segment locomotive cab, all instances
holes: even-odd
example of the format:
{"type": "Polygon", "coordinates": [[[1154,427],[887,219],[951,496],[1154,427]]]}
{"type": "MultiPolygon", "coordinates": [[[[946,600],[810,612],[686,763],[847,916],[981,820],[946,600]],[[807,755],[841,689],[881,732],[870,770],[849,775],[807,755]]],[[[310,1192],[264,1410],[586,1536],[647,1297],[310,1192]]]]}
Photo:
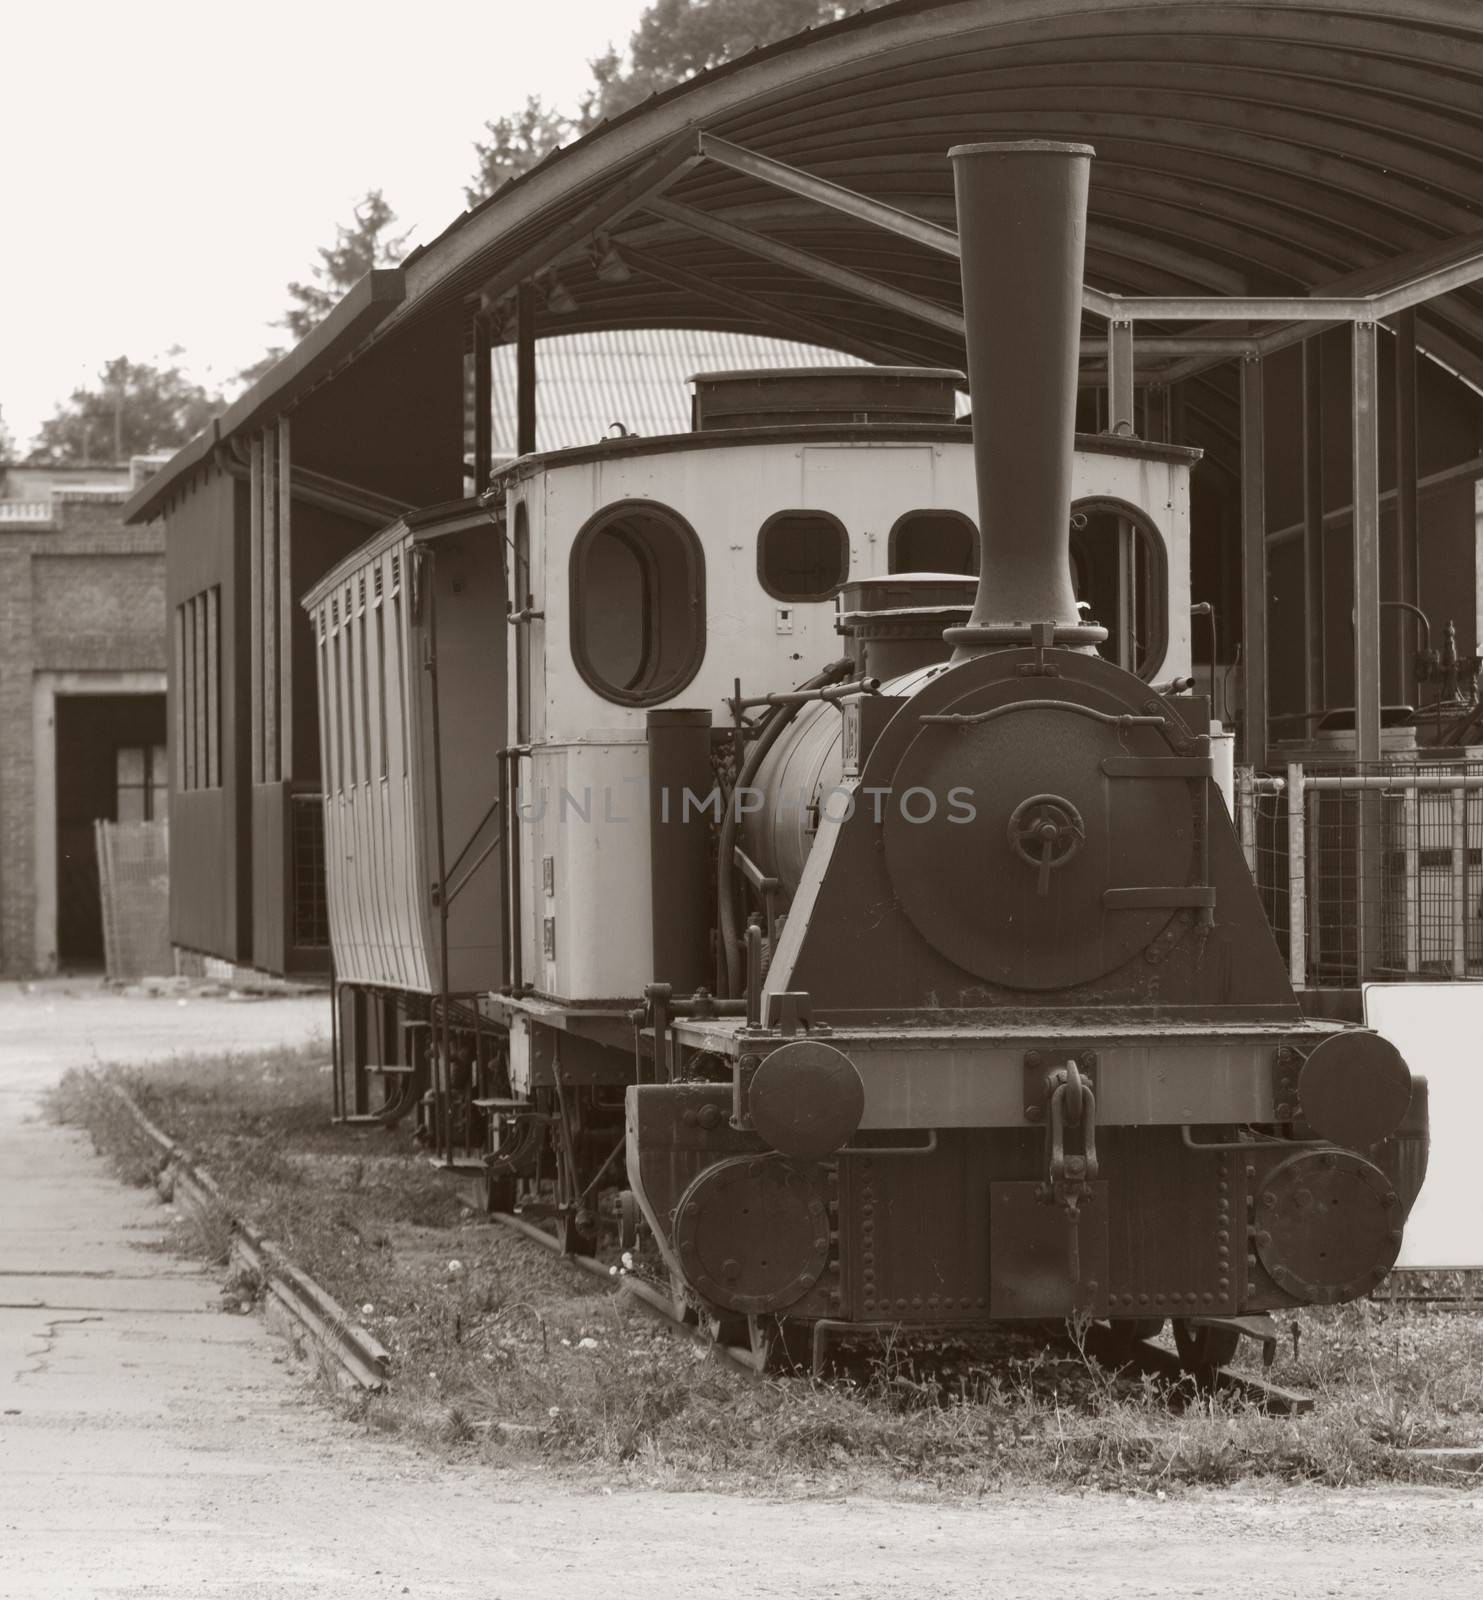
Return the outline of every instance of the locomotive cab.
{"type": "MultiPolygon", "coordinates": [[[[959,373],[867,368],[697,377],[697,430],[654,439],[628,438],[526,458],[505,469],[494,484],[510,543],[513,653],[507,723],[516,730],[508,782],[520,832],[521,898],[514,981],[566,1005],[637,999],[656,977],[649,817],[651,713],[676,709],[710,719],[712,754],[687,774],[698,802],[734,781],[740,698],[789,689],[847,653],[850,598],[862,584],[943,576],[971,595],[979,564],[972,428],[953,419],[959,373]]],[[[1186,596],[1189,585],[1189,472],[1198,452],[1141,441],[1079,435],[1073,455],[1073,512],[1090,595],[1131,608],[1109,637],[1149,681],[1190,674],[1186,596]]],[[[702,957],[663,981],[713,985],[715,962],[702,957]]],[[[927,655],[947,662],[939,625],[927,655]]],[[[690,893],[707,897],[710,873],[690,893]]]]}

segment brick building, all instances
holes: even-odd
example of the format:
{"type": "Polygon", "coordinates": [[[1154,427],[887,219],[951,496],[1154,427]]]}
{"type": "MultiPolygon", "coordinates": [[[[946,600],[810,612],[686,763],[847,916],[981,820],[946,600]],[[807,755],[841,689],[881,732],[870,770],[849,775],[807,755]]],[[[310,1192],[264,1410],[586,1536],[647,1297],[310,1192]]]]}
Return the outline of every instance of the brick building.
{"type": "Polygon", "coordinates": [[[160,526],[124,527],[120,507],[156,463],[139,457],[128,466],[113,468],[0,468],[0,973],[13,976],[102,965],[102,943],[93,819],[136,820],[164,816],[167,788],[164,759],[166,668],[164,539],[160,526]]]}

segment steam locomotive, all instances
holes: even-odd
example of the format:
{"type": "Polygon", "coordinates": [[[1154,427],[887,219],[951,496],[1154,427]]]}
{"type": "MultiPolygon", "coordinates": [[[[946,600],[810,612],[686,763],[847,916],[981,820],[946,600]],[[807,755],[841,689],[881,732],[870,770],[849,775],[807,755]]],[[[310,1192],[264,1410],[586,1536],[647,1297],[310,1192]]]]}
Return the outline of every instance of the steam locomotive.
{"type": "Polygon", "coordinates": [[[436,1160],[477,1174],[487,1203],[586,1255],[612,1226],[659,1297],[764,1353],[880,1327],[935,1329],[1080,1316],[1144,1337],[1169,1319],[1192,1366],[1226,1359],[1242,1315],[1364,1295],[1390,1270],[1426,1166],[1426,1086],[1375,1033],[1302,1014],[1241,854],[1219,786],[1221,733],[1189,681],[1188,479],[1194,451],[1074,431],[1089,147],[1035,141],[954,148],[972,421],[953,417],[961,374],[889,368],[700,377],[694,431],[519,458],[477,500],[406,515],[330,574],[306,599],[318,647],[331,931],[338,975],[381,1031],[364,1073],[386,1087],[367,1117],[418,1116],[436,1160]]]}

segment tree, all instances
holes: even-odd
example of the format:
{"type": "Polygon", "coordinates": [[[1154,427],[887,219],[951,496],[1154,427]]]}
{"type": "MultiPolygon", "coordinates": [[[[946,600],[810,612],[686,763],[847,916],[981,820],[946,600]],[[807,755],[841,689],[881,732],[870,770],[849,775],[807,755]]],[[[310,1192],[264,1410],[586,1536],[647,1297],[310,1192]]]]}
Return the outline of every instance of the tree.
{"type": "Polygon", "coordinates": [[[7,466],[13,464],[17,458],[17,451],[14,438],[4,420],[3,411],[0,411],[0,473],[7,466]]]}
{"type": "Polygon", "coordinates": [[[398,219],[378,188],[370,190],[354,208],[352,226],[338,226],[335,244],[319,249],[320,262],[313,270],[313,282],[290,282],[287,294],[295,302],[279,322],[297,342],[313,329],[357,281],[373,268],[394,266],[405,252],[408,235],[390,236],[386,232],[398,219]]]}
{"type": "Polygon", "coordinates": [[[32,453],[34,460],[51,465],[126,461],[130,456],[176,449],[200,431],[221,407],[221,398],[188,379],[176,366],[157,367],[120,356],[104,364],[95,386],[78,388],[42,426],[32,453]]]}
{"type": "Polygon", "coordinates": [[[603,76],[603,62],[592,63],[598,83],[595,110],[598,118],[616,115],[648,97],[711,68],[815,26],[838,20],[851,10],[869,8],[870,0],[863,6],[851,6],[831,0],[655,0],[642,14],[629,46],[631,64],[625,72],[615,60],[610,75],[603,76]]]}
{"type": "MultiPolygon", "coordinates": [[[[311,282],[291,281],[286,291],[293,303],[277,323],[298,342],[313,329],[368,270],[396,265],[404,254],[409,234],[391,235],[389,231],[398,219],[379,189],[370,189],[353,209],[353,224],[338,226],[334,244],[318,248],[319,262],[313,269],[311,282]]],[[[247,387],[264,375],[285,353],[283,346],[273,346],[259,360],[236,374],[239,383],[247,387]]]]}
{"type": "MultiPolygon", "coordinates": [[[[627,60],[612,48],[589,63],[594,84],[571,116],[531,96],[522,112],[486,122],[487,140],[474,143],[478,167],[465,192],[471,206],[495,192],[504,182],[527,171],[555,149],[658,92],[753,49],[838,18],[854,7],[831,0],[652,0],[630,40],[627,60]]],[[[867,7],[884,0],[864,0],[867,7]]]]}
{"type": "Polygon", "coordinates": [[[474,141],[478,170],[464,193],[470,208],[497,190],[504,182],[529,170],[550,152],[580,135],[589,124],[585,108],[574,118],[546,105],[539,96],[531,95],[520,112],[486,121],[487,141],[474,141]]]}

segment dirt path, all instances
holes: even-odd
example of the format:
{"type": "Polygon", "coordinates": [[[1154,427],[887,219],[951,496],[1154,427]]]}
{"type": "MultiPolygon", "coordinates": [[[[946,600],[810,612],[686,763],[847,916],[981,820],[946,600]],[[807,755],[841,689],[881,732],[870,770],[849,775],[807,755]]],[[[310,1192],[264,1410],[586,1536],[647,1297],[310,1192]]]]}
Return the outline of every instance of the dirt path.
{"type": "Polygon", "coordinates": [[[220,1312],[214,1279],[158,1249],[168,1218],[150,1195],[114,1184],[82,1137],[36,1120],[33,1098],[69,1061],[297,1040],[324,1018],[323,1001],[136,1000],[0,986],[0,1595],[22,1597],[470,1596],[483,1600],[608,1600],[713,1591],[736,1597],[1041,1597],[1226,1595],[1475,1597],[1483,1588],[1483,1486],[1469,1493],[1375,1491],[1222,1493],[1159,1502],[1098,1496],[1000,1495],[970,1506],[595,1490],[529,1471],[453,1470],[396,1443],[360,1439],[314,1408],[259,1321],[220,1312]]]}

